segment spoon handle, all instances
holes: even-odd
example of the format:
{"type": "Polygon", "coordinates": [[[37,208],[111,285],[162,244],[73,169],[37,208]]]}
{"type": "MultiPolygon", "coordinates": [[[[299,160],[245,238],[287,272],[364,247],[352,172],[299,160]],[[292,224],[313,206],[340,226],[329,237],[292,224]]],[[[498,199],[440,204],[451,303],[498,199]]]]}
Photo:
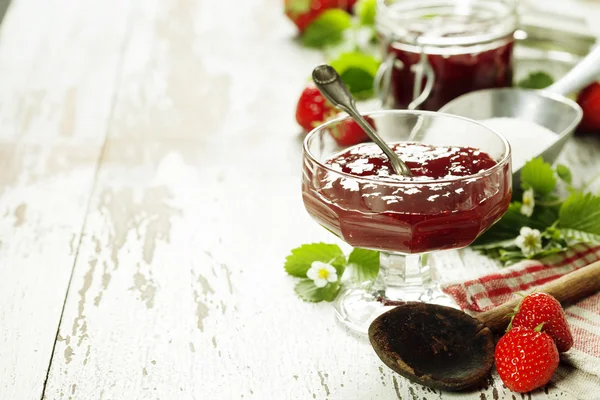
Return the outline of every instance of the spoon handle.
{"type": "MultiPolygon", "coordinates": [[[[556,298],[562,304],[572,303],[584,298],[600,290],[600,261],[595,262],[543,285],[535,290],[549,294],[556,298]]],[[[494,333],[502,333],[510,320],[509,315],[522,299],[517,298],[476,316],[476,318],[490,328],[494,333]]]]}
{"type": "Polygon", "coordinates": [[[412,174],[410,170],[400,158],[387,144],[360,114],[356,107],[355,101],[353,97],[337,72],[333,67],[325,64],[316,67],[313,71],[313,80],[316,86],[326,99],[336,107],[349,114],[359,125],[371,139],[374,142],[378,145],[388,158],[395,173],[400,175],[411,176],[412,174]]]}
{"type": "Polygon", "coordinates": [[[600,45],[598,45],[569,72],[559,80],[549,87],[546,90],[566,96],[581,89],[597,79],[600,74],[600,45]]]}

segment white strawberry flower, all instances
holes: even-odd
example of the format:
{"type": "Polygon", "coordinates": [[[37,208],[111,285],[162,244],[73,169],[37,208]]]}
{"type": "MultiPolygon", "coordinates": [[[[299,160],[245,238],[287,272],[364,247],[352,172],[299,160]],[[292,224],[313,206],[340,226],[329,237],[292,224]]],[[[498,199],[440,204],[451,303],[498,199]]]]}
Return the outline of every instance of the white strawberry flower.
{"type": "Polygon", "coordinates": [[[335,268],[329,264],[319,261],[315,261],[311,264],[311,268],[307,272],[307,277],[313,280],[316,286],[320,288],[326,286],[328,282],[334,282],[338,281],[337,272],[335,268]]]}
{"type": "Polygon", "coordinates": [[[541,234],[539,230],[526,227],[522,227],[520,230],[520,235],[516,238],[515,243],[521,250],[524,255],[528,257],[542,250],[541,234]]]}
{"type": "Polygon", "coordinates": [[[535,205],[534,192],[532,188],[526,190],[523,194],[521,209],[520,210],[521,214],[525,215],[530,218],[533,213],[534,207],[535,205]]]}

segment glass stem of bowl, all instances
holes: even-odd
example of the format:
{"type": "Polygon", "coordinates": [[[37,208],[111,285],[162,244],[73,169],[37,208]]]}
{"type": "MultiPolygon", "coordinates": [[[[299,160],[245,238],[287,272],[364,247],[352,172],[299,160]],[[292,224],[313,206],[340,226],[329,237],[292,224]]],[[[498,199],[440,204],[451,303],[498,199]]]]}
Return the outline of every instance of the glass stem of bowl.
{"type": "Polygon", "coordinates": [[[431,287],[433,282],[432,271],[428,262],[428,254],[411,254],[407,255],[387,252],[380,252],[380,271],[374,286],[379,292],[384,301],[392,302],[396,299],[419,301],[421,296],[427,292],[427,289],[431,287]]]}

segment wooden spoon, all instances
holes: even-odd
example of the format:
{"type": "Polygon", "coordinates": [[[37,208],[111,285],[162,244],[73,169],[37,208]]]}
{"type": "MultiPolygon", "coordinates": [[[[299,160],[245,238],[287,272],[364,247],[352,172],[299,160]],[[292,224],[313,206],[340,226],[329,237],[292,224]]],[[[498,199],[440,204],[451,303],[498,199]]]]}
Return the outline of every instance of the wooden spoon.
{"type": "MultiPolygon", "coordinates": [[[[521,300],[517,298],[502,305],[473,317],[459,310],[444,306],[422,303],[408,303],[398,306],[376,318],[369,327],[369,337],[374,350],[383,362],[394,371],[411,380],[426,386],[447,390],[459,390],[476,384],[488,375],[493,363],[494,349],[494,333],[502,333],[510,320],[508,315],[521,300]]],[[[553,296],[564,305],[580,300],[600,290],[600,260],[539,287],[536,291],[548,293],[553,296]]]]}

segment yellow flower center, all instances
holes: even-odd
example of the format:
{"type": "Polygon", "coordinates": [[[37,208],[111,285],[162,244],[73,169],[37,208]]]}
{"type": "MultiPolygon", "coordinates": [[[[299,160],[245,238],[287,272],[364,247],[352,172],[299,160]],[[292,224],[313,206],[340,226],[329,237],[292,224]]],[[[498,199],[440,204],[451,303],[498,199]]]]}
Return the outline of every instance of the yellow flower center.
{"type": "Polygon", "coordinates": [[[532,235],[528,235],[527,237],[526,235],[524,242],[525,246],[532,248],[535,248],[537,245],[537,239],[536,237],[532,235]]]}
{"type": "Polygon", "coordinates": [[[523,205],[527,206],[531,205],[531,198],[529,196],[525,196],[523,199],[523,205]]]}
{"type": "Polygon", "coordinates": [[[323,279],[327,279],[329,275],[329,271],[328,270],[323,268],[318,271],[318,276],[323,279]]]}

